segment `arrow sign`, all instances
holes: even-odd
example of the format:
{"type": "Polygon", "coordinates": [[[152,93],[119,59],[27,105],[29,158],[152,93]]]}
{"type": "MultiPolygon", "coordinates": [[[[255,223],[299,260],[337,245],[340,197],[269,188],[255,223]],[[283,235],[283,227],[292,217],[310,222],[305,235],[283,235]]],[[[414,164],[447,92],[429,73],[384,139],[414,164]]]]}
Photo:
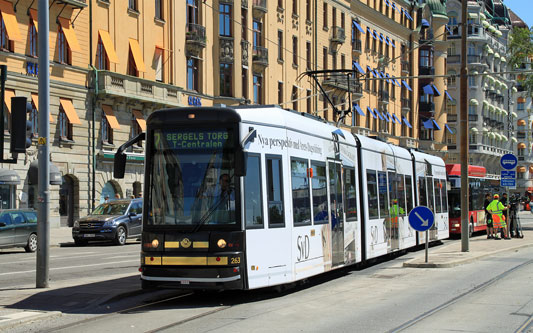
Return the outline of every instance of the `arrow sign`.
{"type": "Polygon", "coordinates": [[[434,215],[432,211],[428,207],[422,206],[418,206],[413,209],[409,214],[408,219],[411,227],[417,231],[422,232],[430,229],[434,222],[434,215]]]}

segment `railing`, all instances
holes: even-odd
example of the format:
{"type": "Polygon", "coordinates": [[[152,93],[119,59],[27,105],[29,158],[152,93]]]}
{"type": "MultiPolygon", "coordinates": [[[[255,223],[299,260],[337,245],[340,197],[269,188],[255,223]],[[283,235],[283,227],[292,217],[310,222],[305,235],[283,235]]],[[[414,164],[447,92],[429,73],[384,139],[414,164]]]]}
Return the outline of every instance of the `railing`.
{"type": "Polygon", "coordinates": [[[482,27],[478,24],[469,24],[468,27],[467,31],[469,36],[475,36],[482,35],[483,31],[482,27]]]}
{"type": "Polygon", "coordinates": [[[447,122],[457,122],[458,116],[457,114],[447,114],[447,122]]]}
{"type": "Polygon", "coordinates": [[[467,58],[468,63],[471,64],[480,64],[481,62],[481,56],[479,55],[468,55],[467,58]]]}
{"type": "MultiPolygon", "coordinates": [[[[356,95],[361,95],[362,97],[362,85],[358,80],[353,78],[349,78],[345,76],[334,76],[326,78],[322,81],[322,85],[329,86],[339,90],[348,91],[356,95]]],[[[355,96],[353,97],[359,97],[355,96]]]]}
{"type": "Polygon", "coordinates": [[[461,59],[461,56],[459,55],[448,55],[447,58],[446,62],[450,64],[453,63],[460,63],[461,59]]]}
{"type": "Polygon", "coordinates": [[[332,30],[331,41],[333,43],[344,43],[345,41],[345,32],[344,28],[338,26],[334,26],[332,30]]]}
{"type": "Polygon", "coordinates": [[[468,117],[468,121],[475,122],[477,122],[479,117],[477,114],[469,114],[468,117]]]}
{"type": "Polygon", "coordinates": [[[428,112],[433,111],[435,110],[435,106],[433,102],[420,102],[420,111],[423,112],[428,112]]]}
{"type": "Polygon", "coordinates": [[[267,0],[252,0],[252,6],[254,13],[254,14],[259,15],[263,14],[267,12],[267,0]]]}
{"type": "Polygon", "coordinates": [[[378,96],[378,102],[384,103],[388,103],[389,101],[389,92],[384,90],[380,90],[378,96]]]}
{"type": "Polygon", "coordinates": [[[253,63],[256,64],[267,66],[268,64],[268,51],[269,50],[264,47],[258,46],[254,46],[253,49],[253,63]]]}
{"type": "Polygon", "coordinates": [[[420,66],[419,69],[419,74],[422,75],[434,75],[434,68],[432,67],[424,66],[420,66]]]}
{"type": "Polygon", "coordinates": [[[402,60],[401,63],[401,68],[402,72],[408,72],[410,71],[409,66],[410,68],[410,65],[408,61],[402,60]]]}
{"type": "Polygon", "coordinates": [[[201,25],[189,23],[187,25],[186,37],[186,41],[188,42],[192,42],[205,46],[206,44],[206,34],[205,27],[201,25]]]}
{"type": "Polygon", "coordinates": [[[352,40],[352,51],[355,51],[361,53],[362,51],[362,41],[359,39],[354,39],[356,40],[352,40]]]}
{"type": "Polygon", "coordinates": [[[401,98],[401,107],[404,108],[409,108],[410,110],[411,106],[411,100],[407,98],[401,98]]]}

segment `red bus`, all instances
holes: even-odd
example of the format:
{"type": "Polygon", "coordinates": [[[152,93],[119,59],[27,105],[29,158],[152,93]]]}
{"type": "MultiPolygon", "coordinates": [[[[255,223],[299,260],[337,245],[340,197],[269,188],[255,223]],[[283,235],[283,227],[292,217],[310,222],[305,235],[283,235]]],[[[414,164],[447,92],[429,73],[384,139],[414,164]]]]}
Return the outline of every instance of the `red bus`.
{"type": "MultiPolygon", "coordinates": [[[[471,236],[474,232],[487,230],[484,205],[485,195],[490,194],[492,200],[492,194],[500,192],[500,180],[492,178],[487,178],[486,173],[486,168],[481,166],[468,165],[469,189],[469,233],[471,236]]],[[[447,178],[450,186],[448,191],[449,211],[449,219],[450,235],[455,234],[461,234],[461,209],[460,205],[461,201],[461,164],[450,164],[446,166],[447,178]]]]}

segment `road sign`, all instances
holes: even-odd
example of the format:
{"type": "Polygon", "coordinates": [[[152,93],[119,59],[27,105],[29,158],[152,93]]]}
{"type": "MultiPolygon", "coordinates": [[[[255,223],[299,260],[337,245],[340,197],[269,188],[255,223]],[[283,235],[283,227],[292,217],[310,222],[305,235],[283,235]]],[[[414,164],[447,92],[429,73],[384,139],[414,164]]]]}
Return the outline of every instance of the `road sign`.
{"type": "Polygon", "coordinates": [[[422,206],[418,206],[413,209],[409,214],[408,219],[411,227],[417,231],[422,232],[430,229],[434,222],[434,215],[432,211],[428,207],[422,206]]]}
{"type": "Polygon", "coordinates": [[[509,170],[502,170],[501,173],[501,184],[499,184],[503,187],[516,187],[516,171],[512,170],[508,171],[509,170]]]}
{"type": "Polygon", "coordinates": [[[502,167],[503,168],[507,170],[511,170],[515,168],[517,165],[517,163],[518,161],[516,156],[512,154],[506,154],[501,157],[500,163],[502,167]]]}

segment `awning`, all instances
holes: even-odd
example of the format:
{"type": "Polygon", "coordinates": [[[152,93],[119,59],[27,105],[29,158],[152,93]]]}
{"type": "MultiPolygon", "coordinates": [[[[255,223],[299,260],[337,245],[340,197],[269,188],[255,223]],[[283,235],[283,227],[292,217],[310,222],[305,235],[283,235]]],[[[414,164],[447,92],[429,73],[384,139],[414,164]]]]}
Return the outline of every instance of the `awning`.
{"type": "Polygon", "coordinates": [[[515,143],[517,143],[517,138],[515,137],[511,137],[511,141],[515,143]]]}
{"type": "Polygon", "coordinates": [[[499,30],[497,30],[494,32],[496,36],[501,37],[502,37],[503,33],[499,30]]]}
{"type": "Polygon", "coordinates": [[[447,91],[446,89],[445,93],[448,98],[450,101],[454,101],[454,100],[447,91]]]}
{"type": "Polygon", "coordinates": [[[384,77],[383,73],[378,71],[379,70],[374,70],[375,74],[376,72],[377,77],[381,78],[385,78],[384,77]]]}
{"type": "Polygon", "coordinates": [[[393,79],[396,85],[401,88],[401,84],[400,83],[397,79],[393,79]]]}
{"type": "Polygon", "coordinates": [[[386,77],[386,82],[389,83],[390,83],[390,75],[388,73],[384,73],[384,77],[386,77]]]}
{"type": "Polygon", "coordinates": [[[103,104],[102,107],[103,110],[105,114],[105,116],[111,128],[116,130],[120,129],[120,126],[118,122],[111,106],[103,104]]]}
{"type": "Polygon", "coordinates": [[[433,129],[434,125],[433,120],[431,119],[429,119],[423,122],[423,126],[427,129],[433,129]]]}
{"type": "Polygon", "coordinates": [[[373,110],[376,115],[377,115],[380,120],[384,120],[384,118],[379,111],[375,108],[373,110]]]}
{"type": "Polygon", "coordinates": [[[508,141],[508,140],[507,136],[506,136],[502,134],[500,134],[501,139],[504,141],[508,141]]]}
{"type": "Polygon", "coordinates": [[[401,12],[398,6],[393,2],[392,3],[392,8],[396,9],[400,14],[401,12]]]}
{"type": "Polygon", "coordinates": [[[401,125],[402,122],[401,121],[393,112],[392,117],[394,121],[395,119],[397,123],[401,125]]]}
{"type": "Polygon", "coordinates": [[[502,56],[500,60],[502,62],[507,62],[506,58],[502,56]]]}
{"type": "Polygon", "coordinates": [[[146,130],[146,121],[143,116],[140,110],[132,110],[132,113],[141,129],[144,133],[146,130]]]}
{"type": "Polygon", "coordinates": [[[116,63],[120,63],[117,56],[110,36],[108,32],[104,30],[99,30],[99,35],[105,50],[110,62],[116,63]]]}
{"type": "Polygon", "coordinates": [[[525,166],[518,166],[517,168],[517,172],[521,173],[525,173],[526,171],[526,170],[525,166]]]}
{"type": "Polygon", "coordinates": [[[479,131],[476,127],[472,127],[471,126],[470,131],[474,133],[478,133],[479,131]]]}
{"type": "Polygon", "coordinates": [[[134,39],[129,38],[129,41],[130,49],[132,53],[137,70],[137,71],[144,72],[146,71],[146,68],[143,59],[141,50],[138,41],[134,39]]]}
{"type": "Polygon", "coordinates": [[[381,113],[382,115],[382,121],[383,119],[387,122],[390,122],[390,116],[388,115],[388,111],[387,113],[383,112],[381,113]]]}
{"type": "Polygon", "coordinates": [[[401,9],[404,14],[409,20],[413,21],[413,19],[406,10],[402,8],[403,9],[401,9]]]}
{"type": "Polygon", "coordinates": [[[363,34],[365,34],[365,30],[360,26],[362,25],[358,25],[360,24],[354,20],[353,23],[354,26],[363,34]]]}
{"type": "Polygon", "coordinates": [[[33,24],[37,33],[38,33],[38,14],[36,9],[30,8],[29,11],[31,20],[33,21],[33,24]]]}
{"type": "Polygon", "coordinates": [[[518,143],[517,147],[518,149],[522,149],[526,148],[526,144],[521,142],[522,143],[518,143]]]}
{"type": "Polygon", "coordinates": [[[434,91],[432,87],[432,84],[429,84],[423,87],[423,91],[425,94],[432,95],[434,94],[434,91]]]}
{"type": "Polygon", "coordinates": [[[386,38],[389,40],[390,44],[393,48],[396,48],[394,41],[392,38],[390,40],[389,37],[386,38]]]}
{"type": "Polygon", "coordinates": [[[441,128],[435,120],[433,118],[434,128],[437,130],[441,130],[441,128]]]}
{"type": "Polygon", "coordinates": [[[529,168],[529,173],[533,173],[533,165],[530,165],[529,168]]]}
{"type": "Polygon", "coordinates": [[[475,19],[479,17],[480,16],[476,13],[468,13],[468,18],[475,19]]]}
{"type": "Polygon", "coordinates": [[[454,134],[454,132],[452,130],[448,125],[449,124],[445,124],[445,128],[447,129],[450,134],[454,134]]]}
{"type": "Polygon", "coordinates": [[[405,116],[402,117],[403,121],[407,127],[412,128],[412,126],[409,122],[405,116]]]}
{"type": "Polygon", "coordinates": [[[5,185],[19,185],[20,183],[20,177],[16,171],[0,168],[0,184],[5,185]]]}
{"type": "Polygon", "coordinates": [[[488,28],[490,26],[489,22],[485,21],[482,21],[482,25],[484,28],[488,28]]]}
{"type": "Polygon", "coordinates": [[[412,89],[409,85],[405,80],[403,80],[401,81],[406,88],[410,91],[412,91],[412,89]]]}
{"type": "MultiPolygon", "coordinates": [[[[62,176],[58,168],[51,162],[49,162],[49,181],[50,185],[62,185],[62,176]]],[[[28,170],[28,185],[38,185],[38,170],[39,166],[38,164],[38,160],[34,160],[34,161],[30,163],[30,166],[28,170]]]]}
{"type": "Polygon", "coordinates": [[[391,3],[390,5],[389,0],[385,0],[385,2],[386,6],[387,6],[391,7],[391,3]]]}
{"type": "Polygon", "coordinates": [[[479,104],[479,103],[476,99],[472,98],[471,100],[470,98],[469,104],[471,105],[478,106],[479,104]]]}
{"type": "Polygon", "coordinates": [[[517,124],[518,126],[522,126],[526,125],[526,121],[522,119],[518,120],[517,124]]]}
{"type": "Polygon", "coordinates": [[[4,94],[4,102],[7,108],[8,113],[11,114],[11,98],[14,97],[15,97],[15,91],[10,89],[5,89],[4,94]]]}
{"type": "Polygon", "coordinates": [[[370,113],[373,117],[373,118],[377,119],[377,117],[375,113],[373,111],[368,105],[367,108],[368,113],[370,113]]]}
{"type": "Polygon", "coordinates": [[[378,34],[379,33],[375,30],[373,30],[373,32],[377,38],[375,39],[378,39],[383,42],[383,37],[382,39],[383,35],[381,34],[382,35],[378,34]]]}
{"type": "Polygon", "coordinates": [[[440,96],[441,96],[441,93],[440,92],[434,84],[431,84],[432,87],[435,93],[435,95],[440,96]]]}
{"type": "Polygon", "coordinates": [[[71,51],[81,51],[81,48],[78,42],[76,35],[69,19],[58,17],[58,21],[59,21],[61,27],[71,51]]]}
{"type": "Polygon", "coordinates": [[[517,92],[517,88],[516,87],[512,87],[512,92],[515,93],[517,92]]]}
{"type": "Polygon", "coordinates": [[[359,115],[364,116],[365,116],[364,112],[362,111],[360,107],[357,103],[353,103],[353,110],[355,110],[359,115]]]}
{"type": "Polygon", "coordinates": [[[422,19],[421,22],[422,27],[424,27],[429,28],[430,26],[429,22],[425,19],[422,19]]]}
{"type": "MultiPolygon", "coordinates": [[[[38,112],[39,103],[38,94],[34,93],[31,94],[32,101],[35,106],[35,107],[38,112]]],[[[51,123],[54,123],[55,121],[55,117],[54,119],[52,115],[50,110],[49,119],[51,123]]]]}
{"type": "Polygon", "coordinates": [[[485,20],[486,19],[486,15],[482,13],[479,14],[480,18],[480,19],[485,20]]]}
{"type": "Polygon", "coordinates": [[[384,41],[387,45],[391,45],[390,44],[387,37],[385,37],[381,32],[380,35],[380,39],[384,41]]]}
{"type": "Polygon", "coordinates": [[[367,26],[367,30],[370,35],[375,39],[377,39],[376,35],[374,35],[374,34],[370,28],[368,27],[367,26]]]}
{"type": "Polygon", "coordinates": [[[449,34],[450,33],[451,35],[451,29],[447,26],[449,25],[445,25],[445,27],[449,34]]]}
{"type": "Polygon", "coordinates": [[[513,111],[512,113],[511,111],[511,116],[515,118],[519,117],[518,116],[517,113],[513,111]]]}
{"type": "Polygon", "coordinates": [[[357,61],[353,61],[353,68],[355,68],[363,75],[365,75],[366,74],[364,70],[357,61]]]}
{"type": "Polygon", "coordinates": [[[21,40],[21,36],[18,28],[18,24],[15,13],[13,8],[13,4],[11,2],[0,0],[0,9],[7,33],[10,40],[21,40]]]}
{"type": "Polygon", "coordinates": [[[60,98],[60,104],[68,119],[71,124],[77,124],[81,125],[81,122],[74,108],[71,100],[70,99],[60,98]]]}
{"type": "Polygon", "coordinates": [[[385,114],[390,121],[392,121],[392,123],[396,123],[396,120],[393,118],[389,112],[386,112],[385,114]]]}

